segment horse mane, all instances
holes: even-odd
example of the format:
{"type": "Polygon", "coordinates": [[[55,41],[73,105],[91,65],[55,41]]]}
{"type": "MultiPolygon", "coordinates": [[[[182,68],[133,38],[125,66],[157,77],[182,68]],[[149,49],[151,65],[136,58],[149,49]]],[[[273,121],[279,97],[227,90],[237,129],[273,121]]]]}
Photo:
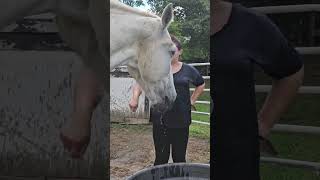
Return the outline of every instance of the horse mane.
{"type": "Polygon", "coordinates": [[[142,16],[147,17],[158,18],[160,17],[156,15],[139,9],[134,8],[118,1],[119,0],[110,0],[110,9],[113,10],[111,9],[116,9],[121,11],[133,13],[133,14],[142,16]]]}

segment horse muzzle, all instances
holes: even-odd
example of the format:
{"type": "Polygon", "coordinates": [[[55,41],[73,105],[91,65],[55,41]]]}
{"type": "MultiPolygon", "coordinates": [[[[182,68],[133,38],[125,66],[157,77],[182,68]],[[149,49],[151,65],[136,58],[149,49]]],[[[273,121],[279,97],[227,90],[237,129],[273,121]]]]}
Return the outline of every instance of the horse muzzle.
{"type": "Polygon", "coordinates": [[[157,111],[162,113],[166,113],[168,110],[172,109],[172,108],[174,104],[175,99],[170,99],[169,97],[165,96],[162,101],[156,104],[152,105],[152,108],[157,111]]]}

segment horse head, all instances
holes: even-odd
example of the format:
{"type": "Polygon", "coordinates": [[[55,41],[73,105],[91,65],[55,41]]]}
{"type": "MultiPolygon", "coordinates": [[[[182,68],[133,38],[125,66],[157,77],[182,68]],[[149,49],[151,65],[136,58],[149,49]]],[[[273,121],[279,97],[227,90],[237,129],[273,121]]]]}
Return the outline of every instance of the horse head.
{"type": "Polygon", "coordinates": [[[173,19],[173,9],[172,4],[168,4],[164,10],[161,17],[157,19],[157,23],[153,25],[153,29],[151,35],[138,42],[137,47],[138,53],[136,61],[132,61],[127,64],[129,73],[133,76],[144,91],[146,96],[150,101],[151,107],[158,110],[158,111],[163,112],[171,108],[174,102],[176,97],[176,93],[173,81],[173,75],[171,71],[171,61],[172,57],[177,49],[175,45],[172,41],[167,29],[173,19]]]}

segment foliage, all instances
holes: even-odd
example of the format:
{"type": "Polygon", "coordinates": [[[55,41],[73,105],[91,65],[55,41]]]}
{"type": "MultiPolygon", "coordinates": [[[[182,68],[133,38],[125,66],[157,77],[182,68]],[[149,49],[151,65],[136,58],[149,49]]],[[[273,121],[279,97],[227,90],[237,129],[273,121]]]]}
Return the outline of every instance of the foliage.
{"type": "Polygon", "coordinates": [[[160,15],[165,6],[169,3],[173,3],[175,11],[175,20],[169,28],[169,32],[173,34],[179,38],[182,44],[184,51],[182,58],[186,60],[199,59],[203,59],[207,60],[209,57],[209,31],[210,9],[210,0],[147,0],[147,2],[150,6],[152,11],[160,15]]]}
{"type": "Polygon", "coordinates": [[[122,2],[130,6],[135,7],[144,6],[145,5],[143,1],[144,0],[120,0],[120,2],[122,2]]]}

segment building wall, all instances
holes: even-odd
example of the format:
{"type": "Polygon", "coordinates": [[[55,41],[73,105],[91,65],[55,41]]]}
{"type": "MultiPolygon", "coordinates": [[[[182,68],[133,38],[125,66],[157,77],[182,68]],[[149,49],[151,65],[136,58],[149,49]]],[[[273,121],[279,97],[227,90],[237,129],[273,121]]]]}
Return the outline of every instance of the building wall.
{"type": "Polygon", "coordinates": [[[147,123],[148,122],[149,112],[149,108],[146,102],[144,93],[142,93],[139,99],[139,103],[137,111],[133,113],[130,109],[129,106],[129,102],[132,96],[132,86],[135,82],[136,81],[132,78],[128,77],[111,77],[110,80],[110,104],[111,122],[127,122],[131,120],[138,119],[145,119],[147,123]]]}

